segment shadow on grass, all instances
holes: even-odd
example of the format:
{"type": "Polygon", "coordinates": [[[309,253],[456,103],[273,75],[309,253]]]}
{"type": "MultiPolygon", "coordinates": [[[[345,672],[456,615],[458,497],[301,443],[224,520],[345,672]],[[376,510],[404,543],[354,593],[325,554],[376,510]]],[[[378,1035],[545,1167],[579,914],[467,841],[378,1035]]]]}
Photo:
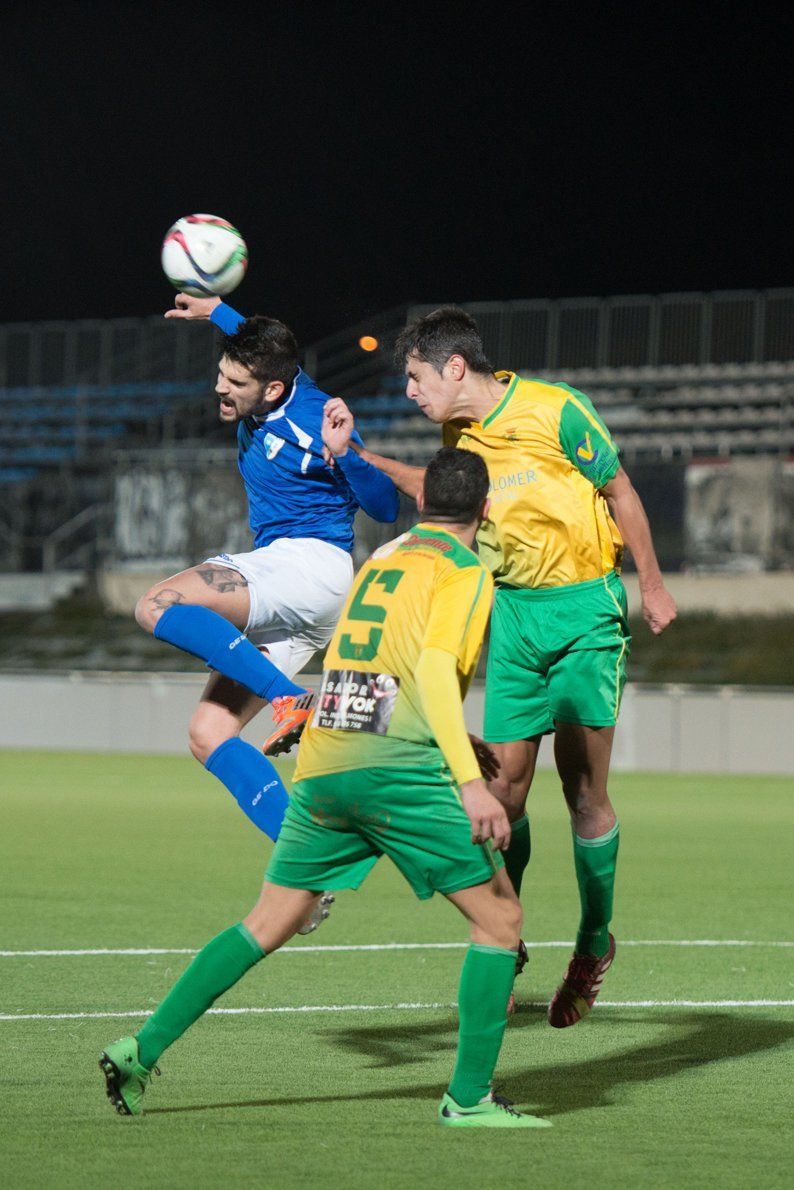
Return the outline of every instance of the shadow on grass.
{"type": "MultiPolygon", "coordinates": [[[[603,1010],[589,1019],[585,1028],[603,1030],[606,1044],[615,1025],[666,1025],[667,1037],[654,1043],[629,1047],[606,1056],[536,1068],[531,1065],[510,1075],[507,1091],[511,1098],[545,1116],[556,1116],[611,1104],[614,1091],[677,1076],[690,1069],[705,1067],[774,1049],[794,1039],[794,1022],[700,1010],[686,1013],[647,1013],[617,1016],[615,1010],[603,1010]]],[[[453,1061],[457,1017],[452,1013],[446,1018],[389,1026],[335,1029],[322,1034],[333,1045],[373,1057],[375,1067],[391,1067],[421,1062],[431,1053],[445,1051],[453,1061]]],[[[410,1099],[439,1100],[447,1085],[418,1083],[402,1087],[382,1086],[354,1093],[278,1097],[149,1109],[148,1114],[174,1114],[225,1109],[283,1107],[323,1103],[410,1099]]],[[[546,1025],[544,1010],[523,1009],[511,1021],[510,1031],[546,1025]]]]}
{"type": "MultiPolygon", "coordinates": [[[[676,1012],[672,1021],[669,1013],[619,1014],[620,1025],[666,1025],[666,1037],[656,1042],[626,1048],[617,1053],[535,1069],[529,1067],[510,1077],[510,1094],[519,1102],[529,1105],[539,1114],[551,1117],[611,1104],[617,1090],[678,1076],[689,1070],[713,1066],[784,1046],[794,1038],[794,1022],[736,1015],[730,1013],[696,1010],[686,1013],[676,1012]]],[[[615,1010],[603,1010],[589,1019],[588,1026],[603,1032],[605,1044],[609,1044],[609,1030],[615,1026],[615,1010]]]]}

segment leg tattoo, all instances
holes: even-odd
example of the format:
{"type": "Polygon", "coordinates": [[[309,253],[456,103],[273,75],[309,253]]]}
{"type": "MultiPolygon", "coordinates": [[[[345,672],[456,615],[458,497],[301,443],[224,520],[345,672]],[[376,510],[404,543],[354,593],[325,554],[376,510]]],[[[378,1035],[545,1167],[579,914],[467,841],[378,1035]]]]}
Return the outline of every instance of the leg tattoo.
{"type": "Polygon", "coordinates": [[[184,595],[176,589],[170,589],[166,588],[155,593],[150,600],[151,606],[154,611],[164,611],[170,607],[184,602],[184,595]]]}
{"type": "Polygon", "coordinates": [[[221,593],[229,593],[248,585],[246,578],[239,572],[227,567],[212,565],[206,565],[197,568],[197,572],[206,585],[221,593]]]}

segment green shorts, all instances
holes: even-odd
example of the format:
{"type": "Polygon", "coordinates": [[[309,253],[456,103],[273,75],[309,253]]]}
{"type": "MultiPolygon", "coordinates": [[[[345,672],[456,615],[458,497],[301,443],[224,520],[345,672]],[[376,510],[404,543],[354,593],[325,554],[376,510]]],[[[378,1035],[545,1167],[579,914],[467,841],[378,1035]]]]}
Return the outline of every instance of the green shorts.
{"type": "Polygon", "coordinates": [[[602,579],[540,590],[500,588],[496,591],[491,623],[486,682],[484,735],[492,743],[522,740],[552,730],[556,721],[598,727],[616,724],[624,685],[630,642],[625,589],[619,576],[614,571],[602,579]]]}
{"type": "Polygon", "coordinates": [[[295,784],[277,842],[264,878],[281,886],[311,890],[358,888],[383,853],[395,863],[420,899],[429,899],[435,891],[448,894],[489,881],[504,862],[488,843],[480,845],[471,842],[471,825],[462,806],[459,791],[449,774],[439,768],[370,768],[304,778],[295,784]]]}

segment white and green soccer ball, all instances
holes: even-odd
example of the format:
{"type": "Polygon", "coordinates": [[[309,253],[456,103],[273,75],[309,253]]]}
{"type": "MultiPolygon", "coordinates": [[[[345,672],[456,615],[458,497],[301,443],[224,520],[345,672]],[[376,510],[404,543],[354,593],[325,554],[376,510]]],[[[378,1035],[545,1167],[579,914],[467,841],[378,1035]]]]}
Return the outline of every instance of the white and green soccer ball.
{"type": "Polygon", "coordinates": [[[245,275],[248,262],[248,249],[240,233],[228,220],[208,214],[193,214],[178,219],[168,231],[162,244],[161,261],[166,277],[177,290],[193,296],[226,295],[237,287],[245,275]]]}

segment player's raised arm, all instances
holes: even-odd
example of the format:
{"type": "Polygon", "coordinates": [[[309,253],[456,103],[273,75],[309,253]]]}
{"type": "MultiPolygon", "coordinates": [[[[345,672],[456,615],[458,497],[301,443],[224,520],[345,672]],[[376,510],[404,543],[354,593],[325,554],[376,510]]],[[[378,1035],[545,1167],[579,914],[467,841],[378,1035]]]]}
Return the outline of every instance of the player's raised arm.
{"type": "Polygon", "coordinates": [[[240,313],[217,297],[195,297],[181,292],[175,299],[175,306],[165,313],[164,317],[195,321],[210,321],[226,335],[233,335],[245,320],[245,316],[240,313]]]}
{"type": "Polygon", "coordinates": [[[182,293],[178,293],[175,299],[174,307],[165,312],[165,317],[186,320],[210,320],[213,311],[222,304],[220,297],[197,297],[182,293]]]}
{"type": "Polygon", "coordinates": [[[341,398],[331,398],[324,406],[322,427],[323,451],[327,461],[344,475],[362,509],[371,517],[379,522],[394,523],[399,510],[399,499],[395,485],[389,477],[350,448],[357,441],[361,445],[361,440],[355,431],[353,414],[341,398]]]}
{"type": "Polygon", "coordinates": [[[423,488],[425,468],[407,464],[373,452],[363,446],[357,445],[354,441],[351,445],[360,458],[371,464],[390,478],[400,491],[415,500],[423,488]]]}
{"type": "Polygon", "coordinates": [[[676,618],[677,612],[675,601],[665,587],[653,544],[649,522],[640,498],[624,469],[620,466],[615,475],[600,489],[606,498],[611,514],[617,525],[625,544],[631,552],[638,572],[643,616],[653,633],[658,636],[676,618]]]}

